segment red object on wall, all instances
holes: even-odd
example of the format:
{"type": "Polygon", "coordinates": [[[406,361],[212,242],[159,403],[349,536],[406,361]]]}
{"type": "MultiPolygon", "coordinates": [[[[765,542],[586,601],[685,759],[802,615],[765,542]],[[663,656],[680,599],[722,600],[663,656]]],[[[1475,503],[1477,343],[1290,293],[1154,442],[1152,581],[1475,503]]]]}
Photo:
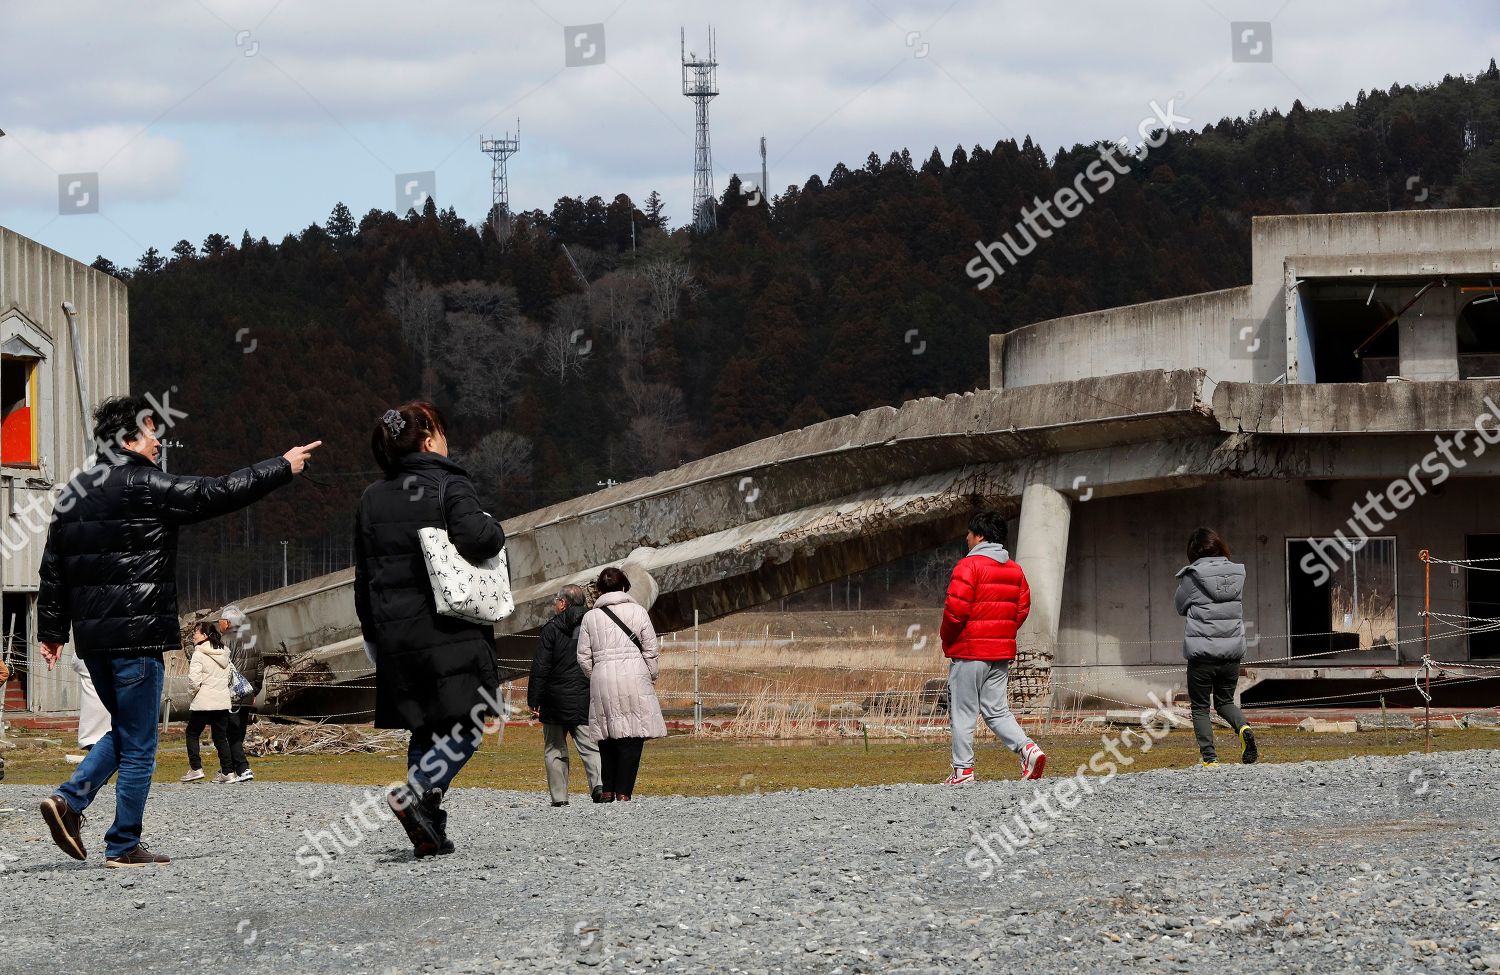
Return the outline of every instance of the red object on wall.
{"type": "Polygon", "coordinates": [[[4,464],[31,464],[35,462],[33,454],[31,412],[29,407],[22,406],[15,409],[0,422],[0,456],[4,464]]]}

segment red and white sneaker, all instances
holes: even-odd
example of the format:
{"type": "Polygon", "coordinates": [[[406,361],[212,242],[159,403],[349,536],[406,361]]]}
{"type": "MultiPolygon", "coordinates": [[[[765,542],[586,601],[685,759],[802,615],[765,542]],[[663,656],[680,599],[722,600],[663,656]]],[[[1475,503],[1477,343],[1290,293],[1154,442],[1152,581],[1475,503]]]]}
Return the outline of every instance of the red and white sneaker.
{"type": "Polygon", "coordinates": [[[1029,742],[1023,749],[1021,754],[1022,762],[1022,778],[1028,780],[1034,780],[1042,777],[1046,762],[1047,756],[1034,742],[1029,742]]]}
{"type": "Polygon", "coordinates": [[[942,783],[946,785],[958,785],[971,784],[975,782],[975,776],[972,768],[961,768],[955,767],[951,775],[942,783]]]}

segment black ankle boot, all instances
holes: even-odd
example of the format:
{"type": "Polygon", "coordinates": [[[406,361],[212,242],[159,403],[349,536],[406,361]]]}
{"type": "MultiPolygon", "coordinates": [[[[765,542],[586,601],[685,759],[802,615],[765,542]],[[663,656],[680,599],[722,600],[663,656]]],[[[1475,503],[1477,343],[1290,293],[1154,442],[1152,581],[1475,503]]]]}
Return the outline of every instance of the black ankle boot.
{"type": "Polygon", "coordinates": [[[438,844],[436,849],[430,855],[446,855],[455,852],[455,847],[446,835],[447,811],[440,808],[444,795],[444,790],[435,788],[427,791],[422,797],[421,804],[429,822],[438,844]]]}
{"type": "Polygon", "coordinates": [[[387,796],[388,805],[404,829],[413,846],[414,852],[418,859],[436,854],[443,843],[429,814],[427,805],[410,786],[402,785],[387,796]]]}

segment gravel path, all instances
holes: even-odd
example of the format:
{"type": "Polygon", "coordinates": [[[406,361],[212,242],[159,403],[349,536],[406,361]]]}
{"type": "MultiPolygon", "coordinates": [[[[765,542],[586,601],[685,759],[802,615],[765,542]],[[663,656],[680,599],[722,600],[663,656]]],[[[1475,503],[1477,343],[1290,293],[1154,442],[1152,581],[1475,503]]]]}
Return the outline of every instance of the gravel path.
{"type": "Polygon", "coordinates": [[[33,809],[46,789],[0,786],[0,806],[20,806],[23,814],[0,816],[0,888],[7,904],[0,930],[0,970],[35,972],[528,972],[569,971],[794,972],[1447,972],[1500,971],[1500,750],[1144,773],[1088,782],[1071,798],[1049,776],[1049,807],[1075,806],[1028,836],[1012,819],[1034,783],[982,782],[972,787],[898,786],[710,798],[643,798],[628,805],[548,807],[544,795],[459,789],[452,799],[457,856],[415,863],[394,822],[360,834],[341,822],[344,837],[360,841],[330,861],[319,861],[306,836],[348,813],[353,788],[260,781],[248,786],[159,785],[148,810],[149,838],[176,861],[165,869],[102,870],[102,834],[113,804],[102,796],[84,830],[93,859],[78,865],[54,849],[33,809]]]}

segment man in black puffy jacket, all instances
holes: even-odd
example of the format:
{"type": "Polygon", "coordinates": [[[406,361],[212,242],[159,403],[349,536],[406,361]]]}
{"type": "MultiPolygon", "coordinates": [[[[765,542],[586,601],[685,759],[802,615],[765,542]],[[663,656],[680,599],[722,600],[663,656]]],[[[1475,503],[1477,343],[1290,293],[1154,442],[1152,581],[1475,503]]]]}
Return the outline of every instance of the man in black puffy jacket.
{"type": "Polygon", "coordinates": [[[567,805],[569,774],[568,737],[572,737],[583,765],[594,801],[603,801],[599,750],[589,731],[590,709],[590,680],[581,670],[577,657],[579,629],[585,610],[584,590],[576,585],[567,585],[560,590],[554,601],[555,616],[542,627],[528,685],[528,706],[544,725],[544,759],[553,807],[567,805]]]}
{"type": "Polygon", "coordinates": [[[241,509],[292,480],[321,441],[294,448],[283,455],[221,477],[171,476],[157,467],[159,420],[150,401],[135,396],[108,399],[93,412],[97,458],[65,486],[56,503],[40,568],[38,632],[49,670],[58,660],[71,632],[74,645],[111,717],[112,728],[89,753],[70,780],[42,803],[41,811],[56,844],[76,860],[87,857],[80,833],[83,812],[117,771],[115,820],[106,837],[106,867],[140,866],[170,862],[141,843],[143,813],[155,764],[158,739],[157,719],[165,675],[163,655],[181,644],[175,581],[178,528],[241,509]]]}

